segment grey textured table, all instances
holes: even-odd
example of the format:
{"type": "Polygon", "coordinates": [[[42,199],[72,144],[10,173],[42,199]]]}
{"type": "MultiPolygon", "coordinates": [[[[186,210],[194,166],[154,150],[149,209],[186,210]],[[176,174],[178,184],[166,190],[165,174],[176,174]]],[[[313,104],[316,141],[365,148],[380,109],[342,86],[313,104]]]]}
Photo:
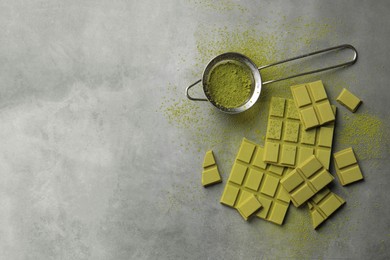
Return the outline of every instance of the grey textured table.
{"type": "MultiPolygon", "coordinates": [[[[186,0],[182,1],[94,1],[2,0],[0,4],[0,122],[0,259],[303,259],[384,259],[390,257],[389,148],[389,80],[390,1],[281,1],[186,0]],[[263,144],[270,96],[292,97],[287,85],[322,78],[333,104],[338,106],[334,151],[353,146],[359,159],[366,180],[343,188],[336,179],[331,188],[348,203],[317,231],[313,231],[307,208],[297,209],[291,205],[284,225],[280,226],[258,219],[245,222],[236,211],[221,205],[219,201],[242,136],[263,144]],[[253,57],[255,61],[271,61],[342,43],[354,44],[360,54],[358,63],[348,68],[279,84],[264,89],[258,105],[247,113],[237,116],[222,115],[208,103],[191,103],[184,98],[184,88],[199,78],[206,61],[222,51],[239,51],[254,55],[258,47],[259,57],[253,57]],[[201,162],[207,149],[214,149],[224,183],[205,189],[200,184],[201,162]],[[365,100],[355,115],[337,104],[335,98],[344,86],[365,100]]],[[[328,58],[293,64],[294,72],[321,64],[328,58]]]]}

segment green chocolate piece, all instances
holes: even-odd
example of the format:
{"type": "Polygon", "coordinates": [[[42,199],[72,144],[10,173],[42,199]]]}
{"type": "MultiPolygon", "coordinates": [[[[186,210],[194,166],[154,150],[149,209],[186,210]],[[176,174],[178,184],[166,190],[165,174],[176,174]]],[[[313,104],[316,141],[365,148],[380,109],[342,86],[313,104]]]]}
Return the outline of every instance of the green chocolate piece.
{"type": "Polygon", "coordinates": [[[358,108],[362,102],[359,98],[352,93],[346,89],[344,88],[336,100],[341,104],[354,113],[358,108]]]}
{"type": "Polygon", "coordinates": [[[222,180],[220,176],[217,164],[216,164],[212,150],[208,151],[207,150],[204,160],[203,164],[202,179],[202,185],[205,187],[210,186],[210,185],[222,182],[222,180]]]}

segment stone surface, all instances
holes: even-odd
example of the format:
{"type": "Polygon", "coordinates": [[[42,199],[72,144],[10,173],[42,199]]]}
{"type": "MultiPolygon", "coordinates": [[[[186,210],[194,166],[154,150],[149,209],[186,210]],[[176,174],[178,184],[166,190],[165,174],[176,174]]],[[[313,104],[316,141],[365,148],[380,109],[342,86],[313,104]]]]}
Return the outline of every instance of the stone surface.
{"type": "MultiPolygon", "coordinates": [[[[256,219],[246,224],[239,215],[218,203],[224,184],[205,189],[198,183],[204,151],[216,148],[216,155],[225,148],[229,160],[222,162],[222,178],[227,176],[226,169],[231,166],[242,135],[234,148],[204,145],[186,150],[178,144],[186,144],[190,137],[186,131],[168,123],[159,107],[170,83],[183,89],[197,79],[193,73],[197,57],[196,32],[207,30],[213,26],[264,31],[278,30],[279,35],[286,35],[284,28],[278,28],[283,22],[292,23],[301,17],[319,21],[335,21],[330,38],[316,41],[315,46],[326,48],[333,44],[352,43],[359,51],[359,61],[355,66],[301,81],[321,79],[327,85],[331,77],[340,79],[364,101],[357,114],[368,110],[389,124],[388,112],[390,60],[388,56],[390,1],[322,1],[318,0],[276,1],[216,1],[217,6],[228,2],[239,3],[247,10],[243,13],[237,8],[221,10],[190,0],[179,1],[71,0],[0,0],[0,141],[0,259],[275,259],[385,259],[389,257],[390,205],[382,202],[388,201],[390,161],[387,157],[360,161],[367,181],[343,189],[337,186],[331,188],[349,203],[316,232],[312,229],[307,210],[292,209],[282,227],[256,219]],[[375,171],[369,170],[376,165],[375,171]]],[[[293,56],[309,51],[308,47],[289,49],[287,38],[276,47],[291,50],[280,55],[293,56]]],[[[217,113],[209,116],[213,124],[228,125],[217,113]]],[[[340,90],[329,89],[328,95],[333,104],[340,90]]],[[[335,132],[335,151],[345,148],[337,145],[338,136],[335,132]]],[[[307,28],[296,29],[295,34],[303,33],[307,28]]],[[[342,121],[338,120],[337,127],[343,127],[342,121]]],[[[268,94],[264,85],[262,95],[268,94]]]]}

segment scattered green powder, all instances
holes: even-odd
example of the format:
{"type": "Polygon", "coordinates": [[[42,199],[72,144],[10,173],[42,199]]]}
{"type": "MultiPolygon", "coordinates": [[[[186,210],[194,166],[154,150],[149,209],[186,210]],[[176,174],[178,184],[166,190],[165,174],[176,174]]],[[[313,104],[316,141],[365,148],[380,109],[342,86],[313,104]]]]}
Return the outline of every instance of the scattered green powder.
{"type": "Polygon", "coordinates": [[[241,65],[229,61],[225,63],[220,64],[213,68],[210,74],[207,84],[207,90],[208,94],[215,103],[219,106],[227,108],[235,108],[240,106],[244,104],[249,98],[251,93],[252,81],[252,77],[249,69],[245,68],[241,65]]]}
{"type": "Polygon", "coordinates": [[[197,6],[202,7],[209,10],[216,11],[233,11],[238,10],[242,12],[246,11],[246,8],[240,5],[235,1],[231,0],[215,0],[211,1],[207,0],[189,0],[189,2],[194,4],[197,6]]]}
{"type": "Polygon", "coordinates": [[[352,114],[347,111],[347,114],[343,114],[342,118],[343,122],[343,128],[337,128],[338,138],[336,141],[343,147],[352,146],[360,160],[378,158],[383,158],[388,155],[385,146],[390,143],[390,138],[386,127],[380,118],[367,113],[356,113],[352,114]]]}
{"type": "MultiPolygon", "coordinates": [[[[190,102],[186,100],[180,100],[173,103],[172,103],[167,107],[165,109],[165,115],[167,119],[170,124],[174,124],[180,127],[185,129],[194,127],[194,124],[197,124],[202,119],[196,112],[198,108],[195,103],[190,102]],[[177,118],[181,118],[182,119],[178,123],[177,118]]],[[[163,102],[162,106],[166,104],[164,103],[163,102]]]]}

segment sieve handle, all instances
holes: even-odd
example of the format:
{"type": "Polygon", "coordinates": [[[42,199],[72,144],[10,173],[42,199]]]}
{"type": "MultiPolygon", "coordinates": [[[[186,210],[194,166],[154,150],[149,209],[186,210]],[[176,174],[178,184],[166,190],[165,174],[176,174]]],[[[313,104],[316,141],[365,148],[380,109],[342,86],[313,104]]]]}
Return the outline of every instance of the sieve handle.
{"type": "Polygon", "coordinates": [[[325,49],[309,53],[291,58],[276,62],[271,64],[258,67],[259,70],[285,63],[295,60],[305,58],[311,56],[317,55],[323,53],[346,49],[351,49],[354,53],[354,55],[352,59],[348,61],[342,63],[327,67],[314,70],[305,72],[282,78],[267,81],[262,83],[264,85],[289,79],[297,77],[316,73],[341,67],[348,66],[353,64],[357,61],[358,55],[357,51],[352,45],[346,44],[342,44],[344,45],[341,45],[325,49]]]}
{"type": "Polygon", "coordinates": [[[189,91],[190,89],[202,81],[200,78],[199,80],[192,84],[186,88],[186,95],[189,100],[196,101],[208,101],[208,99],[202,98],[195,98],[190,96],[189,91]]]}

